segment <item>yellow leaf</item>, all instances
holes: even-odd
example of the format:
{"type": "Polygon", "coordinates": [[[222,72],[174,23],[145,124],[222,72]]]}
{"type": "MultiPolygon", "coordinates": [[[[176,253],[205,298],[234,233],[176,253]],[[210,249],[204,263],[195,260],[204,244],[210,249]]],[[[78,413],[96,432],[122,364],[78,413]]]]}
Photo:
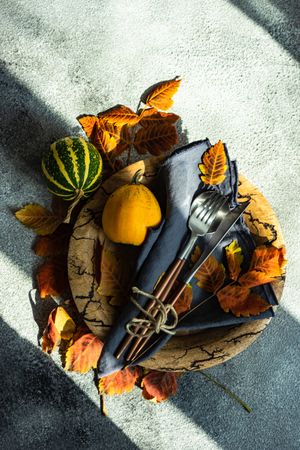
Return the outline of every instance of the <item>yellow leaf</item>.
{"type": "MultiPolygon", "coordinates": [[[[223,264],[219,263],[214,256],[210,256],[206,261],[200,268],[195,275],[195,277],[198,281],[197,286],[209,292],[215,293],[224,283],[225,279],[225,269],[223,264]]],[[[197,245],[191,257],[191,260],[194,264],[200,256],[200,250],[197,245]]]]}
{"type": "Polygon", "coordinates": [[[140,374],[140,371],[138,367],[127,367],[124,369],[116,372],[112,374],[102,378],[100,378],[99,383],[99,393],[101,394],[114,395],[118,395],[126,392],[130,392],[133,388],[140,374]]]}
{"type": "Polygon", "coordinates": [[[241,270],[241,265],[243,261],[244,258],[242,254],[242,250],[237,241],[233,240],[230,245],[228,245],[225,249],[228,266],[230,278],[235,281],[237,280],[241,270]]]}
{"type": "Polygon", "coordinates": [[[167,113],[158,111],[154,108],[148,108],[150,109],[140,110],[140,120],[139,124],[144,127],[146,127],[154,123],[162,122],[164,123],[168,122],[172,124],[174,124],[179,118],[179,116],[175,114],[171,113],[167,113]]]}
{"type": "Polygon", "coordinates": [[[116,126],[121,127],[125,125],[132,126],[136,125],[140,121],[140,117],[128,107],[123,105],[117,105],[117,106],[105,112],[98,114],[98,117],[107,122],[116,126]]]}
{"type": "Polygon", "coordinates": [[[150,91],[148,90],[146,91],[147,95],[144,94],[142,97],[142,101],[149,106],[153,107],[157,109],[164,110],[164,111],[170,109],[174,102],[173,103],[172,97],[177,91],[180,85],[181,81],[180,79],[172,79],[174,80],[169,80],[156,84],[150,91]]]}
{"type": "Polygon", "coordinates": [[[154,123],[144,128],[143,127],[139,129],[135,136],[134,142],[134,146],[139,154],[145,154],[148,152],[155,156],[169,152],[174,145],[178,142],[178,137],[176,128],[170,123],[158,122],[159,123],[154,123]]]}
{"type": "Polygon", "coordinates": [[[87,372],[91,369],[96,368],[102,350],[103,344],[98,337],[91,333],[83,335],[78,339],[67,349],[66,356],[65,369],[69,371],[75,371],[83,374],[87,372]]]}
{"type": "Polygon", "coordinates": [[[25,226],[34,230],[37,234],[42,235],[52,234],[62,222],[62,218],[40,205],[36,204],[29,204],[18,210],[15,214],[16,218],[25,226]]]}
{"type": "Polygon", "coordinates": [[[51,353],[56,348],[59,343],[61,339],[68,340],[72,337],[76,327],[74,322],[67,312],[63,307],[58,306],[58,307],[52,310],[49,316],[47,326],[43,334],[42,341],[42,349],[44,352],[51,353]]]}
{"type": "Polygon", "coordinates": [[[220,141],[213,146],[204,153],[202,157],[202,164],[199,164],[199,168],[203,175],[200,177],[203,183],[210,185],[217,185],[223,182],[226,177],[225,173],[227,169],[226,160],[226,155],[223,143],[220,141]]]}

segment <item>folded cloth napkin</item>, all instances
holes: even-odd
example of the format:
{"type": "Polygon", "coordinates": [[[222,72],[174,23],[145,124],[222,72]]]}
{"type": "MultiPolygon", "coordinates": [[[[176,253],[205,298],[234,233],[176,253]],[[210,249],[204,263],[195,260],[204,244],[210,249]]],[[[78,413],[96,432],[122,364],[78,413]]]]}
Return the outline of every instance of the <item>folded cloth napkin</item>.
{"type": "MultiPolygon", "coordinates": [[[[187,224],[191,203],[194,197],[208,188],[200,181],[198,165],[204,152],[212,146],[207,138],[203,141],[198,141],[176,150],[163,164],[152,189],[161,205],[165,218],[160,227],[151,231],[139,254],[133,286],[137,286],[140,290],[151,293],[159,277],[173,262],[180,248],[185,241],[188,233],[187,224]]],[[[258,316],[247,318],[238,318],[230,313],[225,313],[220,307],[216,298],[213,298],[179,323],[176,330],[195,331],[216,327],[232,325],[252,320],[270,317],[274,314],[272,308],[258,316]]],[[[138,315],[139,311],[133,303],[129,300],[121,311],[118,322],[112,328],[105,343],[99,363],[98,376],[105,376],[125,366],[124,358],[117,359],[113,356],[126,334],[126,323],[138,315]]],[[[246,262],[250,260],[255,245],[249,231],[241,217],[230,232],[213,253],[220,262],[224,259],[224,247],[230,243],[233,239],[237,239],[243,251],[246,262]]],[[[212,187],[226,196],[232,208],[236,206],[238,178],[236,163],[230,161],[226,146],[228,168],[225,181],[220,185],[212,187]]],[[[256,291],[272,305],[277,304],[276,297],[270,284],[257,287],[256,291]]],[[[137,364],[150,357],[170,339],[170,335],[161,332],[162,339],[134,363],[137,364]]],[[[196,286],[196,282],[192,282],[193,290],[193,307],[209,296],[206,292],[196,286]]],[[[197,244],[202,250],[211,237],[207,235],[198,239],[197,244]]],[[[149,299],[140,295],[136,298],[140,304],[145,306],[149,299]]],[[[182,273],[188,270],[187,263],[182,273]]]]}

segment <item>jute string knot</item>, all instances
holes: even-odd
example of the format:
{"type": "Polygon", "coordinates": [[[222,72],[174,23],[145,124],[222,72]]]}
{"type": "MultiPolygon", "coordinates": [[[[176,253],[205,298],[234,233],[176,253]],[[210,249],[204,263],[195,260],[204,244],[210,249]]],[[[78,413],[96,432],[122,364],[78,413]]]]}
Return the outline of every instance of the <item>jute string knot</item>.
{"type": "Polygon", "coordinates": [[[126,329],[129,334],[135,337],[147,337],[155,333],[162,331],[168,334],[172,335],[176,334],[174,330],[178,323],[178,316],[176,310],[172,305],[163,303],[160,299],[149,293],[141,290],[137,287],[132,287],[132,292],[135,294],[139,294],[151,299],[154,303],[153,307],[148,311],[143,308],[133,296],[130,296],[131,302],[144,314],[145,318],[132,318],[126,325],[126,329]],[[173,318],[173,322],[166,324],[169,313],[173,318]]]}

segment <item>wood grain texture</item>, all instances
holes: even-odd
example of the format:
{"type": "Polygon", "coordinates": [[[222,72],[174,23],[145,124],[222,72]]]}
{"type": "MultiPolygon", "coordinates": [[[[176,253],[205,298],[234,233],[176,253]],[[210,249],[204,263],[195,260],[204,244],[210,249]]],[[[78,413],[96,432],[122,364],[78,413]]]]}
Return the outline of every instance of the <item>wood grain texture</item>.
{"type": "MultiPolygon", "coordinates": [[[[108,196],[118,187],[129,182],[136,171],[140,169],[145,173],[141,181],[146,185],[152,182],[157,173],[161,159],[154,158],[146,160],[140,161],[120,171],[104,182],[100,188],[82,210],[76,222],[70,242],[68,264],[69,280],[74,300],[78,309],[91,331],[104,340],[126,298],[100,296],[97,292],[100,262],[101,247],[118,252],[118,256],[124,259],[124,270],[130,271],[130,267],[128,255],[121,251],[122,247],[107,241],[101,228],[101,218],[103,209],[108,196]]],[[[254,342],[268,324],[271,319],[265,319],[245,323],[237,326],[217,328],[203,331],[192,335],[175,336],[153,357],[143,363],[144,367],[160,370],[193,371],[208,368],[221,363],[231,358],[245,349],[254,342]]],[[[279,247],[284,244],[281,229],[275,214],[271,207],[265,198],[253,184],[244,177],[239,176],[239,201],[252,200],[245,213],[244,218],[254,238],[258,244],[270,242],[274,245],[279,247]]],[[[282,293],[284,280],[280,279],[272,284],[279,300],[282,293]]]]}

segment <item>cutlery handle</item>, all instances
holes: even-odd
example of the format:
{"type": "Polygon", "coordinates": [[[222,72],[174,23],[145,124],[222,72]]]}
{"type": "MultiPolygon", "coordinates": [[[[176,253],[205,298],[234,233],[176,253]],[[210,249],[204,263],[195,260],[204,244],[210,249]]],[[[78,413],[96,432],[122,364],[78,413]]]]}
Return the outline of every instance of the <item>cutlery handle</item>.
{"type": "MultiPolygon", "coordinates": [[[[176,280],[181,270],[184,265],[185,261],[184,259],[177,258],[170,268],[167,273],[163,275],[161,279],[158,283],[153,292],[153,295],[163,301],[166,299],[176,280]]],[[[129,334],[128,334],[121,343],[116,352],[115,356],[118,360],[135,337],[129,334]]],[[[147,305],[146,309],[149,313],[155,305],[155,301],[151,300],[147,305]]],[[[142,327],[138,324],[134,329],[135,333],[139,331],[142,327]]],[[[128,356],[130,359],[131,352],[135,350],[136,343],[128,356]]],[[[141,338],[137,338],[137,344],[139,344],[141,338]]],[[[152,314],[157,314],[157,311],[152,314]]]]}
{"type": "MultiPolygon", "coordinates": [[[[142,337],[138,338],[136,342],[132,348],[127,358],[128,362],[136,359],[140,353],[151,337],[151,335],[144,338],[142,337]]],[[[171,300],[169,303],[173,306],[177,302],[181,295],[184,291],[187,285],[188,284],[182,283],[181,282],[171,300]]],[[[153,312],[153,316],[155,317],[157,310],[153,312]]]]}

